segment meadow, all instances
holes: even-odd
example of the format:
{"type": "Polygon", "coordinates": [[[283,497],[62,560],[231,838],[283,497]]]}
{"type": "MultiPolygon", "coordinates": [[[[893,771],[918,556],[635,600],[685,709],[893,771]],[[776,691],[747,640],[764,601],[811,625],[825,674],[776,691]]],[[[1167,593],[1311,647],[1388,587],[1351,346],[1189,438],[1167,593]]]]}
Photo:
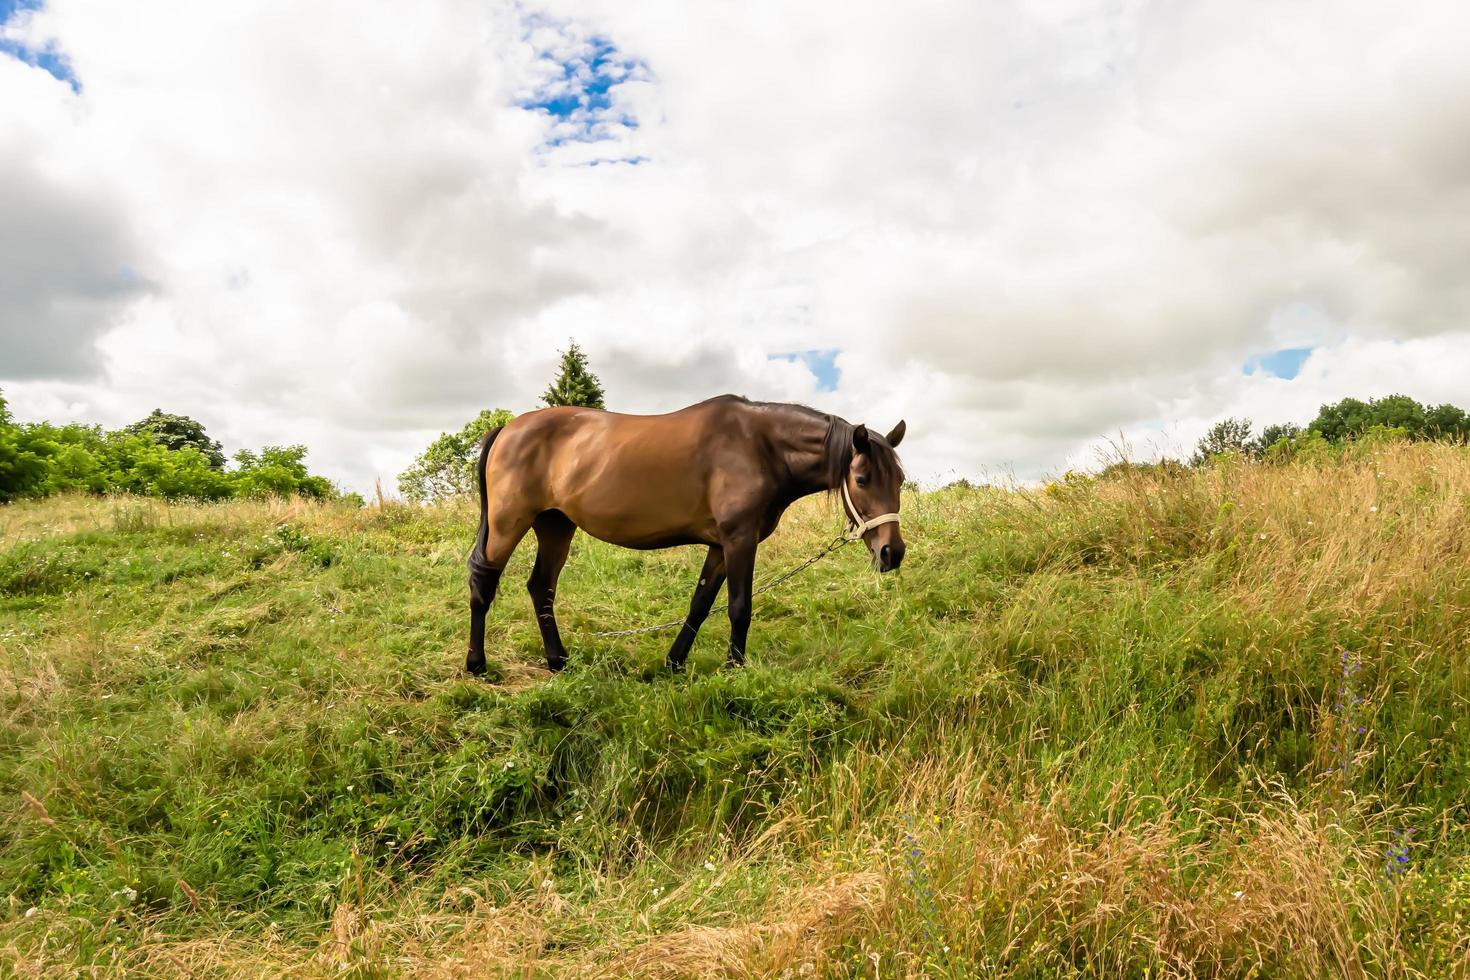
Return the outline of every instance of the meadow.
{"type": "MultiPolygon", "coordinates": [[[[1124,467],[1035,489],[953,488],[904,496],[905,568],[879,579],[856,547],[841,551],[757,600],[747,668],[722,667],[727,624],[712,616],[682,677],[663,669],[668,634],[598,639],[591,633],[680,617],[703,556],[695,549],[636,554],[578,536],[558,594],[570,669],[548,676],[525,590],[532,548],[518,551],[491,617],[487,679],[464,676],[465,556],[475,528],[474,503],[369,507],[290,500],[201,504],[72,496],[0,507],[0,972],[25,976],[1120,976],[1443,977],[1470,972],[1470,720],[1470,448],[1445,444],[1367,443],[1331,460],[1159,470],[1124,467]]],[[[828,500],[799,505],[761,552],[757,583],[819,550],[841,522],[828,500]]]]}

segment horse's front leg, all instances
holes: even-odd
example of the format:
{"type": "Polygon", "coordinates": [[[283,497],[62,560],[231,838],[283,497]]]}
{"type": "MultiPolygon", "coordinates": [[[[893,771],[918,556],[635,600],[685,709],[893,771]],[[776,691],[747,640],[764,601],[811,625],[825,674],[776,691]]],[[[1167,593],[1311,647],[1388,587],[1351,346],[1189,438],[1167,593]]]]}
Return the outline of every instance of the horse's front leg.
{"type": "Polygon", "coordinates": [[[736,664],[744,664],[746,645],[752,610],[752,595],[756,544],[753,536],[748,541],[732,542],[725,546],[726,571],[728,578],[728,611],[731,627],[730,645],[727,659],[736,664]]]}
{"type": "Polygon", "coordinates": [[[668,663],[673,671],[681,671],[699,630],[705,620],[726,577],[724,550],[713,544],[709,549],[690,606],[688,615],[668,654],[668,663]]]}

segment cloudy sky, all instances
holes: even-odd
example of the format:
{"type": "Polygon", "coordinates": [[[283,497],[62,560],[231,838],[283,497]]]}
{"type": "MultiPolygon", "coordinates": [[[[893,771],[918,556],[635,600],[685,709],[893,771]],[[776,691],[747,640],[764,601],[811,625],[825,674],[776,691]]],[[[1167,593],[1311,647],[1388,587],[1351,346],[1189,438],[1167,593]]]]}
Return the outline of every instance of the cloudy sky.
{"type": "Polygon", "coordinates": [[[1470,6],[1460,2],[1216,2],[822,3],[460,2],[0,0],[0,386],[20,418],[128,423],[156,407],[197,416],[227,448],[305,442],[315,468],[354,489],[392,478],[432,436],[491,406],[531,409],[569,338],[587,349],[617,411],[662,412],[723,391],[806,403],[884,428],[907,418],[906,463],[923,480],[1010,475],[1024,480],[1093,462],[1100,440],[1123,438],[1138,455],[1183,451],[1217,417],[1306,422],[1323,401],[1396,392],[1470,406],[1470,6]]]}

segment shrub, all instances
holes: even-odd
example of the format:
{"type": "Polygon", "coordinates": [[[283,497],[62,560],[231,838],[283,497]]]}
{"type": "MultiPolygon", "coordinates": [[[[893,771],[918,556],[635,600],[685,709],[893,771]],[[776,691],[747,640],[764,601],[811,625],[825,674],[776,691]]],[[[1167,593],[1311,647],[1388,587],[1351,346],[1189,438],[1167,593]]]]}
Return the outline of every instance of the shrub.
{"type": "Polygon", "coordinates": [[[333,486],[324,478],[310,475],[304,463],[306,446],[296,445],[284,447],[266,446],[258,454],[243,449],[234,456],[237,468],[233,475],[236,494],[243,497],[288,496],[296,495],[328,500],[333,494],[333,486]]]}
{"type": "Polygon", "coordinates": [[[483,410],[456,433],[441,433],[398,479],[399,491],[411,501],[425,502],[473,493],[476,489],[476,477],[474,471],[482,441],[490,430],[508,424],[515,416],[507,410],[498,408],[493,410],[483,410]]]}

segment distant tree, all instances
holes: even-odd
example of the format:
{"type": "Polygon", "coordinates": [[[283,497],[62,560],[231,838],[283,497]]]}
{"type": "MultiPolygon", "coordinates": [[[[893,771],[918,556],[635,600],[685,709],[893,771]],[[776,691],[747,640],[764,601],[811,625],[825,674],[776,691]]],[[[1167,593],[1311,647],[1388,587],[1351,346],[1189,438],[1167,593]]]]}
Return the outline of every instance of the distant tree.
{"type": "Polygon", "coordinates": [[[585,354],[574,341],[567,350],[562,352],[559,375],[542,396],[546,406],[577,406],[603,409],[605,392],[597,376],[590,372],[585,354]]]}
{"type": "Polygon", "coordinates": [[[474,471],[481,443],[489,430],[508,424],[514,417],[509,410],[499,408],[492,410],[483,410],[457,433],[441,433],[398,479],[399,490],[408,499],[422,503],[477,491],[477,481],[474,471]]]}
{"type": "Polygon", "coordinates": [[[1425,434],[1430,438],[1463,440],[1470,439],[1470,416],[1463,410],[1451,404],[1442,404],[1429,409],[1425,412],[1425,434]]]}
{"type": "Polygon", "coordinates": [[[1233,453],[1248,457],[1252,455],[1251,420],[1240,418],[1228,418],[1214,424],[1199,441],[1191,461],[1191,465],[1200,466],[1221,455],[1233,453]]]}
{"type": "Polygon", "coordinates": [[[1412,398],[1401,394],[1396,394],[1370,401],[1371,424],[1383,426],[1390,429],[1401,429],[1415,438],[1425,431],[1426,415],[1424,406],[1412,398]]]}
{"type": "Polygon", "coordinates": [[[334,494],[334,488],[326,478],[310,475],[304,462],[308,450],[303,445],[289,446],[265,446],[258,454],[244,449],[235,455],[236,469],[231,475],[234,479],[236,495],[244,497],[292,496],[297,495],[329,500],[334,494]]]}
{"type": "Polygon", "coordinates": [[[180,449],[186,446],[194,446],[205,458],[212,469],[221,470],[227,462],[220,443],[209,439],[202,424],[190,417],[165,413],[155,408],[147,417],[126,427],[123,431],[132,434],[148,434],[158,443],[170,449],[180,449]]]}
{"type": "Polygon", "coordinates": [[[1321,406],[1315,419],[1309,424],[1308,429],[1319,434],[1330,442],[1341,442],[1366,429],[1371,423],[1371,409],[1367,403],[1355,398],[1346,398],[1336,403],[1321,406]]]}
{"type": "Polygon", "coordinates": [[[52,441],[37,437],[28,427],[14,424],[5,397],[0,392],[0,504],[24,497],[43,495],[57,448],[52,441]]]}
{"type": "Polygon", "coordinates": [[[175,450],[154,439],[151,433],[119,431],[108,435],[103,466],[105,489],[147,496],[209,500],[225,499],[235,494],[236,486],[230,475],[213,467],[211,460],[191,443],[175,450]]]}
{"type": "Polygon", "coordinates": [[[25,427],[13,425],[7,421],[0,424],[0,503],[25,497],[44,495],[57,448],[54,442],[37,435],[25,427]]]}
{"type": "Polygon", "coordinates": [[[1470,437],[1470,421],[1463,410],[1449,403],[1428,408],[1406,395],[1395,394],[1365,402],[1351,397],[1323,407],[1308,428],[1320,434],[1330,442],[1337,443],[1359,438],[1375,427],[1390,430],[1402,430],[1411,439],[1462,439],[1470,437]]]}
{"type": "Polygon", "coordinates": [[[1253,458],[1264,458],[1270,448],[1283,440],[1293,440],[1301,434],[1302,428],[1298,425],[1291,423],[1275,423],[1265,427],[1260,435],[1250,442],[1249,453],[1253,458]]]}

